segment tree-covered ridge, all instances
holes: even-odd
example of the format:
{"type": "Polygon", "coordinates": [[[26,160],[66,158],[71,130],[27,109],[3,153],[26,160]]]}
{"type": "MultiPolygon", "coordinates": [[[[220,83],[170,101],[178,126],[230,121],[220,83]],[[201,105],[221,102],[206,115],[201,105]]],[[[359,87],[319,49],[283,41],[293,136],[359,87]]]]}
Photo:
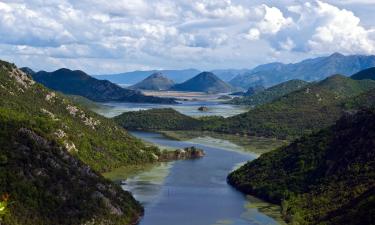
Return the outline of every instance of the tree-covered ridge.
{"type": "Polygon", "coordinates": [[[349,114],[342,117],[334,126],[296,140],[290,145],[262,155],[257,159],[248,163],[228,176],[228,182],[245,193],[253,194],[269,201],[281,204],[285,219],[298,224],[373,224],[375,212],[375,141],[375,110],[362,110],[355,115],[349,114]]]}
{"type": "Polygon", "coordinates": [[[60,94],[49,90],[37,83],[13,65],[3,62],[0,66],[0,108],[8,109],[21,113],[27,113],[29,120],[37,124],[38,118],[49,118],[56,124],[55,129],[51,134],[73,154],[98,171],[103,171],[127,164],[134,164],[142,162],[150,162],[154,160],[154,155],[156,150],[147,147],[139,140],[129,135],[126,131],[111,120],[98,115],[75,104],[60,94]]]}
{"type": "Polygon", "coordinates": [[[302,88],[308,84],[310,84],[308,82],[300,80],[290,80],[277,85],[271,87],[259,92],[249,96],[240,97],[237,97],[228,102],[228,103],[232,104],[247,105],[255,106],[260,105],[271,102],[274,100],[279,98],[285,95],[302,88]]]}
{"type": "Polygon", "coordinates": [[[339,75],[334,75],[320,82],[309,85],[301,89],[286,95],[270,103],[258,106],[246,113],[230,117],[215,125],[208,125],[203,129],[208,129],[221,132],[234,133],[262,136],[272,136],[282,138],[294,137],[309,133],[328,126],[332,124],[344,113],[345,109],[343,103],[353,97],[375,88],[375,82],[367,80],[355,80],[339,75]]]}
{"type": "Polygon", "coordinates": [[[131,102],[163,103],[164,104],[176,104],[175,100],[171,98],[164,98],[144,95],[138,91],[126,89],[119,86],[106,80],[99,80],[92,77],[82,71],[77,70],[75,71],[63,68],[52,72],[41,71],[36,73],[31,73],[34,80],[54,90],[62,92],[65,94],[74,95],[79,95],[87,98],[93,101],[104,102],[108,101],[131,102]]]}
{"type": "Polygon", "coordinates": [[[120,125],[127,129],[136,130],[186,130],[195,129],[200,126],[200,120],[182,114],[175,110],[171,108],[165,108],[163,109],[156,109],[144,110],[133,112],[126,112],[118,116],[114,117],[114,120],[120,125]]]}

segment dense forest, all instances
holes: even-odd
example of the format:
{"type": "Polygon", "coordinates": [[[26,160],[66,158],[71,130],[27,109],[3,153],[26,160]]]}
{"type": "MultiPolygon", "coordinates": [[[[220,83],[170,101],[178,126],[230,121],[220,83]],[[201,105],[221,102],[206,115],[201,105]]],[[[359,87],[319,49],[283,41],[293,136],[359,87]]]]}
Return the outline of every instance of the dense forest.
{"type": "Polygon", "coordinates": [[[359,111],[355,114],[346,114],[333,126],[310,135],[304,136],[287,146],[262,155],[257,159],[248,163],[228,176],[229,183],[245,193],[252,194],[272,202],[282,204],[282,211],[286,220],[295,224],[372,224],[375,220],[375,200],[374,196],[375,180],[375,109],[359,111]]]}

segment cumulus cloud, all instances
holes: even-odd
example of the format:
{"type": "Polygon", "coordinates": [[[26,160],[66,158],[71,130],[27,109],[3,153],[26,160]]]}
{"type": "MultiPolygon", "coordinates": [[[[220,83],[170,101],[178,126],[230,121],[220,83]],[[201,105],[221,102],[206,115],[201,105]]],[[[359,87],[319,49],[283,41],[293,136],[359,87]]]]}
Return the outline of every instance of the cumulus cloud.
{"type": "MultiPolygon", "coordinates": [[[[305,2],[290,0],[281,1],[271,0],[264,4],[257,4],[249,1],[235,0],[139,0],[135,1],[125,0],[114,1],[98,0],[52,0],[47,2],[39,0],[5,0],[0,2],[0,57],[24,65],[39,69],[54,69],[62,66],[82,69],[92,73],[102,73],[119,72],[123,70],[151,68],[172,68],[195,67],[202,69],[208,69],[228,67],[250,67],[263,62],[284,59],[292,60],[301,56],[318,55],[334,52],[375,54],[375,32],[373,28],[363,26],[359,17],[351,11],[322,1],[312,0],[305,2]]],[[[361,0],[362,4],[370,2],[361,0]]]]}

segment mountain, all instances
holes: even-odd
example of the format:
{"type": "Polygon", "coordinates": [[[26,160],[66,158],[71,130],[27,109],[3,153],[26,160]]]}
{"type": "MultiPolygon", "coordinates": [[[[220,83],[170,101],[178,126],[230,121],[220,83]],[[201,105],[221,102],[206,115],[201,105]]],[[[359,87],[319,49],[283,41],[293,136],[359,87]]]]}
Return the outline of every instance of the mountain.
{"type": "Polygon", "coordinates": [[[357,80],[361,80],[366,79],[375,80],[375,67],[371,67],[373,68],[366,69],[359,72],[351,76],[351,78],[357,80]]]}
{"type": "Polygon", "coordinates": [[[249,71],[249,69],[215,69],[217,70],[213,70],[209,71],[211,72],[224,81],[228,82],[229,81],[236,77],[236,76],[240,75],[249,71]]]}
{"type": "Polygon", "coordinates": [[[247,88],[256,84],[261,84],[267,87],[289,80],[295,79],[299,79],[307,81],[314,81],[321,80],[333,74],[342,74],[348,76],[365,69],[375,66],[375,56],[351,55],[346,56],[338,53],[335,53],[329,56],[303,60],[301,62],[290,64],[274,63],[261,65],[247,72],[237,76],[229,82],[231,85],[247,88]]]}
{"type": "Polygon", "coordinates": [[[132,85],[137,83],[143,80],[149,76],[150,74],[157,73],[161,73],[166,77],[172,80],[176,83],[180,83],[185,81],[191,78],[201,72],[201,71],[194,69],[185,69],[181,70],[157,70],[141,71],[137,71],[121,73],[117,74],[101,75],[94,75],[95,78],[101,80],[108,80],[114,83],[119,84],[123,84],[132,85]]]}
{"type": "Polygon", "coordinates": [[[343,224],[353,225],[374,224],[375,206],[375,109],[359,111],[355,114],[346,114],[332,126],[310,135],[301,138],[286,146],[262,155],[257,159],[246,164],[228,176],[228,182],[241,191],[281,205],[284,218],[292,224],[324,224],[328,225],[343,224]]]}
{"type": "Polygon", "coordinates": [[[128,88],[130,89],[134,89],[153,90],[158,90],[156,91],[162,90],[166,90],[171,88],[174,84],[175,83],[171,80],[165,77],[162,73],[158,72],[152,74],[145,79],[138,83],[128,88]]]}
{"type": "Polygon", "coordinates": [[[87,98],[93,101],[102,102],[110,101],[129,102],[143,102],[152,103],[175,104],[176,102],[170,98],[163,98],[143,95],[141,92],[125,89],[108,81],[104,81],[93,78],[82,71],[74,71],[67,69],[60,69],[53,72],[49,72],[41,71],[34,74],[32,76],[34,80],[54,90],[63,92],[63,93],[71,95],[79,95],[87,98]]]}
{"type": "Polygon", "coordinates": [[[126,165],[137,165],[155,162],[160,152],[157,148],[147,146],[137,139],[130,135],[113,121],[87,110],[82,106],[75,104],[63,95],[50,90],[32,80],[30,76],[20,70],[14,65],[0,60],[0,195],[9,196],[6,216],[1,216],[3,224],[24,224],[28,225],[37,224],[133,224],[142,213],[142,208],[128,192],[123,191],[121,187],[106,180],[99,173],[126,165]]]}
{"type": "MultiPolygon", "coordinates": [[[[248,105],[255,106],[271,102],[274,100],[279,98],[285,95],[300,89],[309,84],[308,82],[300,80],[290,80],[277,85],[276,85],[254,94],[249,96],[246,93],[245,96],[241,98],[237,97],[228,102],[231,104],[248,105]]],[[[249,90],[255,88],[251,86],[249,90]]]]}
{"type": "Polygon", "coordinates": [[[175,84],[170,90],[183,91],[205,92],[212,93],[221,93],[230,92],[233,88],[228,84],[217,77],[217,76],[210,72],[202,72],[196,76],[180,84],[175,84]]]}

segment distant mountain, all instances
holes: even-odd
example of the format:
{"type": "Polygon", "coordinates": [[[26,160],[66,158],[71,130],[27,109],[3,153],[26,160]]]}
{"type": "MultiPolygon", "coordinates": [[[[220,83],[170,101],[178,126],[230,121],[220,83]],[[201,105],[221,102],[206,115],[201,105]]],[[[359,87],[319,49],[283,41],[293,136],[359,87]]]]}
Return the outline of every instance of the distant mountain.
{"type": "Polygon", "coordinates": [[[322,57],[311,59],[307,59],[300,62],[291,64],[273,63],[261,65],[249,71],[239,75],[229,82],[234,86],[239,86],[245,88],[259,84],[264,85],[268,87],[292,79],[299,79],[307,81],[314,81],[321,80],[333,74],[340,74],[348,76],[360,71],[371,67],[375,67],[375,56],[353,55],[344,56],[343,54],[335,53],[327,57],[322,57]]]}
{"type": "Polygon", "coordinates": [[[375,80],[375,67],[371,67],[373,68],[366,69],[359,72],[351,76],[352,79],[359,80],[368,79],[375,80]]]}
{"type": "Polygon", "coordinates": [[[286,146],[262,155],[257,159],[246,164],[228,176],[228,182],[246,194],[256,195],[261,198],[281,205],[284,218],[292,224],[304,224],[308,225],[317,224],[335,225],[342,224],[353,225],[374,224],[375,207],[375,141],[375,110],[363,110],[353,115],[349,114],[344,115],[335,125],[308,136],[303,137],[286,146]]]}
{"type": "MultiPolygon", "coordinates": [[[[309,84],[308,82],[300,80],[290,80],[277,85],[271,87],[259,92],[249,96],[245,96],[241,98],[235,98],[228,102],[234,104],[255,106],[271,102],[272,101],[283,96],[292,92],[300,89],[309,84]]],[[[251,90],[254,87],[250,87],[251,90]]]]}
{"type": "Polygon", "coordinates": [[[211,93],[221,93],[230,92],[233,88],[227,83],[218,78],[216,75],[210,72],[202,72],[196,76],[180,84],[177,84],[172,87],[171,90],[184,91],[206,92],[211,93]]]}
{"type": "Polygon", "coordinates": [[[171,88],[174,84],[175,83],[171,80],[167,78],[160,72],[156,72],[149,76],[145,79],[138,83],[134,85],[129,87],[129,89],[133,89],[152,90],[158,90],[156,91],[162,90],[166,90],[171,88]]]}
{"type": "Polygon", "coordinates": [[[194,69],[186,69],[182,70],[157,70],[141,71],[137,71],[121,73],[117,74],[101,75],[94,75],[95,78],[101,80],[108,80],[114,83],[118,84],[122,84],[133,85],[143,80],[149,76],[150,74],[157,73],[161,73],[166,77],[172,80],[176,83],[180,83],[185,81],[200,73],[201,71],[194,69]]]}
{"type": "Polygon", "coordinates": [[[251,70],[247,69],[217,69],[215,70],[214,70],[209,71],[215,74],[215,75],[224,81],[228,82],[237,76],[245,73],[251,70]]]}
{"type": "Polygon", "coordinates": [[[138,102],[157,103],[172,104],[176,103],[172,98],[163,98],[143,95],[141,92],[122,88],[117,85],[105,80],[104,81],[95,79],[83,72],[78,70],[74,71],[67,69],[60,69],[53,72],[49,72],[41,71],[34,74],[32,76],[34,80],[52,89],[71,95],[79,95],[87,98],[93,101],[104,102],[108,101],[129,102],[138,102]]]}

